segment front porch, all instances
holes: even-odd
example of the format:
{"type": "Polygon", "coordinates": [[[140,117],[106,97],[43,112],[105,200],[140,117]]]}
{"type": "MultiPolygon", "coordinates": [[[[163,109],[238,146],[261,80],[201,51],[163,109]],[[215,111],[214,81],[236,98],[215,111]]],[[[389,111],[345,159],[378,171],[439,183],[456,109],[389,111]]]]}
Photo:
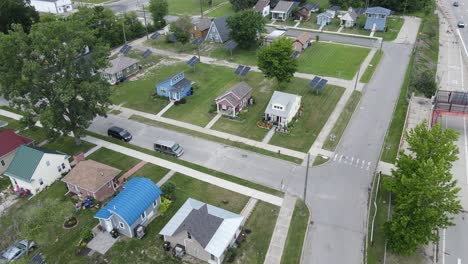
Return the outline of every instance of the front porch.
{"type": "Polygon", "coordinates": [[[237,108],[235,108],[228,106],[217,104],[217,112],[220,114],[233,117],[235,118],[236,117],[238,113],[237,108]]]}
{"type": "Polygon", "coordinates": [[[92,230],[93,235],[94,237],[87,245],[88,248],[94,251],[98,252],[103,255],[119,240],[120,236],[116,238],[114,238],[103,228],[99,225],[96,225],[92,230]]]}

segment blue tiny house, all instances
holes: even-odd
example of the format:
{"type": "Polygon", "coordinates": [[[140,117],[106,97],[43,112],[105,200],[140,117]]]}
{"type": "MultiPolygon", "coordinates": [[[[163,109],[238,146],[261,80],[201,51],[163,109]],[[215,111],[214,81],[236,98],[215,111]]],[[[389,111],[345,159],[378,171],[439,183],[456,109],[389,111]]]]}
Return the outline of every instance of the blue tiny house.
{"type": "Polygon", "coordinates": [[[387,17],[391,14],[391,10],[381,7],[370,7],[366,10],[365,14],[367,17],[366,22],[364,27],[366,30],[379,31],[384,31],[386,27],[386,21],[387,17]]]}
{"type": "Polygon", "coordinates": [[[172,101],[178,101],[187,96],[192,95],[192,82],[185,78],[184,72],[181,72],[171,77],[156,84],[156,93],[160,96],[166,97],[172,101]]]}

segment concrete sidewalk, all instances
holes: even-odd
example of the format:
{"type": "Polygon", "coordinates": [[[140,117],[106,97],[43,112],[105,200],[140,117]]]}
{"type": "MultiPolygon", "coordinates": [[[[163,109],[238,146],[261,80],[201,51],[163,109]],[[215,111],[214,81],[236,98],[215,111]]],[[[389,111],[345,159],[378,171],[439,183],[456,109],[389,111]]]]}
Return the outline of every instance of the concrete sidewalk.
{"type": "Polygon", "coordinates": [[[101,145],[105,148],[124,154],[155,165],[163,167],[168,169],[205,182],[223,188],[260,200],[279,206],[281,206],[283,202],[283,198],[270,194],[266,193],[235,183],[186,167],[148,154],[115,144],[107,141],[92,137],[87,136],[82,139],[84,140],[97,145],[101,145]]]}
{"type": "Polygon", "coordinates": [[[277,221],[275,227],[265,259],[264,264],[280,264],[286,242],[287,237],[292,217],[295,207],[296,201],[296,197],[291,196],[286,194],[278,216],[277,221]]]}

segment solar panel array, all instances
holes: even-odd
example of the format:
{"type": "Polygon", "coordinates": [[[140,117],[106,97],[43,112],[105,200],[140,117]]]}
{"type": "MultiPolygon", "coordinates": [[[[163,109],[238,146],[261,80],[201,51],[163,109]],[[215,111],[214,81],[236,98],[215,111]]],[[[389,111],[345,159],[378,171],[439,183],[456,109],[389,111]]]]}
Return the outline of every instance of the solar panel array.
{"type": "Polygon", "coordinates": [[[120,50],[120,53],[125,54],[125,55],[130,51],[132,47],[129,45],[125,44],[120,50]]]}
{"type": "Polygon", "coordinates": [[[186,62],[190,67],[192,67],[200,61],[198,58],[199,57],[194,56],[186,62]]]}
{"type": "Polygon", "coordinates": [[[235,71],[235,74],[238,75],[242,72],[245,66],[241,65],[239,65],[235,71]]]}
{"type": "Polygon", "coordinates": [[[230,43],[226,44],[224,48],[227,50],[232,50],[238,46],[238,45],[237,43],[232,41],[233,42],[228,42],[230,43]]]}
{"type": "Polygon", "coordinates": [[[197,45],[197,46],[201,44],[204,40],[202,38],[198,38],[193,41],[192,42],[193,45],[197,45]]]}
{"type": "Polygon", "coordinates": [[[144,58],[148,58],[147,57],[152,54],[152,51],[148,49],[146,51],[145,50],[141,56],[144,58]]]}
{"type": "Polygon", "coordinates": [[[316,89],[320,91],[321,90],[324,88],[328,81],[329,80],[323,79],[321,79],[318,84],[317,83],[316,89]]]}
{"type": "Polygon", "coordinates": [[[245,77],[248,73],[250,71],[251,67],[245,66],[240,74],[240,76],[245,77]]]}
{"type": "Polygon", "coordinates": [[[156,32],[149,37],[154,40],[158,38],[160,35],[160,33],[158,32],[156,32]]]}
{"type": "Polygon", "coordinates": [[[315,88],[317,84],[318,84],[321,79],[321,78],[316,76],[316,77],[313,78],[309,84],[310,86],[315,88]]]}
{"type": "Polygon", "coordinates": [[[29,264],[40,264],[44,263],[44,262],[42,258],[41,253],[37,253],[29,262],[29,264]]]}

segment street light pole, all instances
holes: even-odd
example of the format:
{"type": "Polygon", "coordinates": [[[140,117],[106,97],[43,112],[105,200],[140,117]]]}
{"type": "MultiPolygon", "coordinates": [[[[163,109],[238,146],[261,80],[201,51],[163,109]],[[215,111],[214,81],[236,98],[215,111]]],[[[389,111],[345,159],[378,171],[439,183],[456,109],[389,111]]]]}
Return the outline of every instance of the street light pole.
{"type": "Polygon", "coordinates": [[[142,7],[144,16],[144,20],[146,32],[147,41],[149,38],[149,36],[147,24],[146,13],[144,4],[142,4],[142,7]]]}
{"type": "Polygon", "coordinates": [[[302,215],[306,214],[305,213],[305,207],[307,190],[308,180],[309,163],[310,159],[310,153],[308,153],[307,156],[307,163],[305,179],[304,192],[303,196],[304,200],[304,206],[302,208],[302,215]]]}

